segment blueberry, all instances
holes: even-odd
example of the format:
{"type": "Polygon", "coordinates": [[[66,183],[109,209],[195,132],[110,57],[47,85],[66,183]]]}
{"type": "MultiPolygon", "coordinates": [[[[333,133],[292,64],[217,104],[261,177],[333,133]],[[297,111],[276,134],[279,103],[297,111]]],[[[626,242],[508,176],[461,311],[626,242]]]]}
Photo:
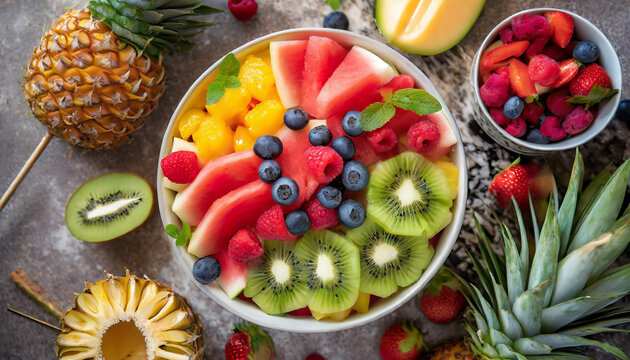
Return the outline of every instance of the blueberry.
{"type": "Polygon", "coordinates": [[[347,30],[349,26],[349,21],[346,15],[342,12],[338,11],[335,11],[328,14],[324,19],[323,26],[326,28],[333,28],[338,29],[347,30]]]}
{"type": "Polygon", "coordinates": [[[341,157],[344,161],[348,161],[352,159],[355,154],[355,147],[354,143],[350,138],[345,136],[341,136],[336,138],[332,140],[331,148],[337,152],[341,157]]]}
{"type": "Polygon", "coordinates": [[[512,96],[504,105],[503,109],[503,113],[506,117],[510,119],[514,119],[520,116],[523,110],[525,105],[524,100],[517,96],[512,96]]]}
{"type": "Polygon", "coordinates": [[[295,202],[298,197],[299,193],[299,188],[296,182],[292,179],[288,177],[281,177],[274,182],[271,188],[273,198],[275,202],[281,205],[290,205],[295,202]]]}
{"type": "Polygon", "coordinates": [[[284,115],[284,122],[287,127],[295,131],[303,129],[307,126],[309,119],[307,112],[302,109],[298,108],[291,108],[286,111],[284,115]]]}
{"type": "Polygon", "coordinates": [[[260,179],[265,183],[270,184],[277,180],[281,176],[282,172],[280,165],[276,161],[272,160],[266,160],[261,163],[258,169],[258,174],[260,179]]]}
{"type": "Polygon", "coordinates": [[[326,125],[320,125],[313,128],[309,133],[309,142],[314,146],[325,146],[330,143],[332,139],[332,135],[330,131],[326,125]]]}
{"type": "Polygon", "coordinates": [[[366,213],[365,207],[358,201],[349,199],[342,202],[338,210],[338,217],[341,224],[346,227],[351,229],[359,227],[365,221],[366,213]]]}
{"type": "Polygon", "coordinates": [[[535,128],[530,131],[529,132],[526,136],[525,140],[532,143],[541,144],[546,144],[550,143],[550,139],[548,137],[544,136],[540,133],[540,130],[535,128]]]}
{"type": "Polygon", "coordinates": [[[342,200],[342,192],[337,188],[329,185],[321,188],[317,195],[317,199],[324,208],[331,209],[338,208],[342,200]]]}
{"type": "Polygon", "coordinates": [[[573,57],[582,63],[586,64],[594,62],[598,59],[599,55],[599,48],[594,42],[589,40],[584,40],[586,41],[581,41],[575,45],[573,52],[573,57]]]}
{"type": "Polygon", "coordinates": [[[292,234],[297,236],[305,234],[309,229],[311,224],[310,220],[306,211],[302,210],[296,210],[286,215],[285,221],[288,231],[292,234]]]}
{"type": "Polygon", "coordinates": [[[193,275],[195,279],[199,282],[203,284],[207,284],[213,281],[219,277],[221,272],[221,265],[215,258],[208,256],[197,259],[193,266],[193,275]]]}
{"type": "Polygon", "coordinates": [[[274,136],[270,135],[265,135],[258,138],[255,143],[253,147],[255,154],[259,157],[263,159],[274,159],[278,157],[282,153],[283,149],[283,145],[280,139],[274,136]]]}
{"type": "Polygon", "coordinates": [[[345,188],[351,191],[359,191],[363,189],[367,186],[369,179],[369,173],[367,169],[364,164],[360,162],[355,160],[351,160],[345,164],[342,173],[342,181],[345,188]]]}
{"type": "Polygon", "coordinates": [[[360,111],[349,111],[343,118],[341,122],[344,132],[348,135],[352,137],[357,137],[363,134],[364,131],[360,128],[360,111]]]}
{"type": "Polygon", "coordinates": [[[621,101],[616,112],[616,118],[623,121],[628,122],[630,123],[630,99],[626,99],[626,100],[621,101]]]}

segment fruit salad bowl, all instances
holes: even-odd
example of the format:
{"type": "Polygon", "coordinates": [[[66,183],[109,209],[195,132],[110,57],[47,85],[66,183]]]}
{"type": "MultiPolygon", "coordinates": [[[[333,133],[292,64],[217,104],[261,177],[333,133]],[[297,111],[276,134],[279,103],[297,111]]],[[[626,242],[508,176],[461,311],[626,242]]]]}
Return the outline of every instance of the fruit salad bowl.
{"type": "MultiPolygon", "coordinates": [[[[467,168],[461,137],[454,119],[437,90],[424,73],[403,56],[386,45],[362,35],[340,30],[316,28],[302,28],[282,31],[263,36],[235,49],[233,53],[240,62],[252,54],[256,54],[269,47],[271,41],[305,40],[312,36],[324,36],[336,41],[343,47],[351,47],[357,45],[373,53],[402,73],[412,77],[417,87],[424,89],[438,100],[442,105],[442,114],[452,128],[457,141],[450,153],[450,160],[459,170],[457,177],[457,195],[452,204],[452,220],[442,231],[433,256],[419,280],[409,286],[401,288],[389,297],[377,301],[364,313],[354,313],[341,322],[328,319],[319,320],[309,317],[283,316],[269,315],[254,304],[237,298],[231,300],[216,282],[204,285],[194,280],[193,276],[189,275],[204,293],[229,311],[242,318],[265,327],[285,331],[305,333],[329,332],[353,328],[375,320],[390,313],[412,298],[427,285],[445,261],[458,237],[462,225],[467,197],[467,168]]],[[[210,83],[215,80],[221,59],[205,71],[192,85],[184,96],[173,114],[163,137],[160,153],[160,160],[171,153],[174,138],[178,131],[178,120],[181,114],[186,111],[192,101],[200,101],[205,103],[206,91],[210,83]]],[[[171,209],[176,194],[164,186],[162,169],[158,166],[157,182],[159,209],[163,225],[180,224],[180,220],[171,209]]],[[[188,253],[185,247],[178,247],[170,240],[173,245],[175,257],[187,274],[192,274],[193,265],[197,258],[188,253]]]]}
{"type": "MultiPolygon", "coordinates": [[[[483,130],[495,141],[502,146],[517,153],[534,156],[574,148],[586,143],[602,131],[613,118],[620,100],[619,94],[603,100],[597,105],[598,109],[590,125],[578,133],[566,137],[549,143],[549,139],[535,142],[527,141],[529,133],[519,138],[510,134],[505,126],[500,126],[491,114],[491,110],[484,102],[481,92],[481,86],[486,80],[483,75],[482,59],[502,41],[500,37],[501,30],[510,29],[513,19],[526,15],[545,15],[553,12],[566,14],[573,19],[573,33],[570,37],[572,43],[588,39],[597,45],[599,52],[599,56],[594,63],[599,64],[607,73],[610,79],[611,89],[621,89],[622,83],[622,76],[620,62],[614,48],[604,34],[592,23],[580,15],[564,10],[549,8],[533,8],[513,14],[501,22],[490,32],[481,45],[473,60],[470,75],[470,81],[477,106],[475,119],[483,130]]],[[[550,113],[545,101],[550,95],[559,92],[573,83],[571,81],[557,89],[556,83],[546,87],[536,83],[536,93],[543,99],[538,103],[545,109],[542,116],[548,115],[557,116],[555,112],[550,113]]],[[[587,64],[583,64],[577,71],[579,65],[575,65],[574,79],[580,76],[587,64]]],[[[557,60],[562,65],[563,60],[569,61],[572,57],[570,50],[566,50],[564,56],[557,60]]],[[[561,50],[570,49],[574,45],[570,44],[564,49],[556,46],[553,36],[547,44],[561,50]]],[[[553,54],[545,48],[541,55],[553,54]]],[[[535,129],[543,123],[528,126],[535,129]]],[[[530,48],[521,56],[526,58],[530,48]]],[[[517,93],[512,97],[524,97],[517,93]]],[[[514,87],[510,81],[510,86],[513,92],[514,87]]],[[[528,66],[524,64],[526,74],[528,66]]],[[[509,59],[504,63],[511,64],[509,59]]]]}

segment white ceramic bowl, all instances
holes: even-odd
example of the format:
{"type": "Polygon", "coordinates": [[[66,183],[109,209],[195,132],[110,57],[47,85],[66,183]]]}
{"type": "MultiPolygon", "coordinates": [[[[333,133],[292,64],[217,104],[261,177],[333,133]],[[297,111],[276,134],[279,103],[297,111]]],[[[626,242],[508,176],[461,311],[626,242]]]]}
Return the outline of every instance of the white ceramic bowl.
{"type": "MultiPolygon", "coordinates": [[[[318,321],[312,318],[272,316],[265,313],[253,304],[236,299],[230,300],[217,284],[202,285],[192,278],[192,266],[196,258],[189,254],[184,248],[176,247],[175,251],[178,260],[195,283],[199,286],[202,291],[229,311],[246,320],[268,328],[293,332],[310,333],[337,331],[362,325],[386,315],[399,307],[419,292],[429,281],[444,263],[458,237],[462,225],[467,195],[467,170],[464,151],[459,130],[443,99],[425,74],[404,57],[389,47],[377,41],[355,33],[339,30],[316,28],[302,28],[282,31],[270,34],[254,40],[232,51],[240,60],[250,53],[255,53],[266,48],[270,41],[307,39],[311,35],[328,36],[346,47],[358,45],[371,51],[397,68],[400,73],[409,74],[415,79],[416,83],[437,98],[443,106],[443,110],[452,125],[458,141],[452,154],[453,161],[459,168],[459,186],[458,195],[453,208],[454,215],[451,223],[444,231],[434,256],[421,278],[415,283],[378,302],[366,314],[355,314],[340,322],[329,320],[318,321]]],[[[172,144],[172,139],[177,131],[176,121],[186,102],[193,96],[200,96],[216,75],[215,70],[220,62],[219,60],[205,71],[195,82],[184,96],[171,118],[163,138],[160,153],[160,159],[169,154],[172,144]]],[[[163,224],[179,224],[179,220],[171,210],[174,193],[161,185],[162,173],[158,164],[157,177],[157,189],[160,214],[163,224]]],[[[170,238],[168,241],[175,246],[170,238]]]]}
{"type": "Polygon", "coordinates": [[[600,103],[598,114],[589,128],[581,133],[561,141],[548,144],[536,144],[511,136],[493,120],[480,95],[479,70],[481,55],[489,45],[493,43],[502,29],[508,26],[513,18],[527,13],[538,14],[548,11],[563,11],[573,17],[576,38],[582,40],[590,40],[596,43],[600,50],[600,56],[598,61],[610,76],[613,88],[622,89],[622,74],[619,59],[612,45],[603,33],[590,22],[581,16],[566,10],[550,8],[535,8],[519,12],[505,19],[494,28],[485,39],[475,56],[473,60],[470,77],[475,99],[478,106],[479,113],[475,115],[475,120],[488,135],[501,146],[518,153],[528,155],[544,155],[551,152],[575,148],[589,141],[603,130],[613,118],[620,100],[620,94],[600,103]]]}

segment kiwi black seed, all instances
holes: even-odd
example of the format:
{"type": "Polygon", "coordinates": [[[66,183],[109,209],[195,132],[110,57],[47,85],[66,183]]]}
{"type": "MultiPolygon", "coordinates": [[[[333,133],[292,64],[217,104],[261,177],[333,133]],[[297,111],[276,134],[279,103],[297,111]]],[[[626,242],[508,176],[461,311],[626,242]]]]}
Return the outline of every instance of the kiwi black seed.
{"type": "Polygon", "coordinates": [[[266,240],[263,244],[264,253],[258,266],[249,271],[247,285],[244,291],[244,295],[251,298],[262,310],[269,314],[281,314],[305,307],[308,303],[310,292],[307,288],[304,280],[301,263],[294,250],[294,243],[274,240],[266,240]]]}
{"type": "Polygon", "coordinates": [[[135,229],[144,223],[152,213],[154,197],[152,189],[148,182],[137,175],[126,173],[110,173],[92,179],[82,185],[76,190],[67,203],[65,215],[65,221],[68,228],[75,237],[81,240],[91,242],[100,242],[110,240],[121,236],[135,229]]]}
{"type": "Polygon", "coordinates": [[[311,230],[298,241],[295,251],[303,265],[305,279],[307,288],[312,292],[308,306],[313,311],[321,313],[333,313],[349,309],[357,300],[359,293],[360,272],[359,253],[355,245],[340,235],[331,231],[315,231],[311,230]]]}
{"type": "Polygon", "coordinates": [[[363,225],[355,229],[348,230],[346,234],[348,240],[352,241],[359,248],[361,273],[360,292],[374,295],[385,298],[397,291],[399,287],[409,286],[418,280],[429,263],[434,252],[426,237],[396,235],[388,233],[372,221],[368,219],[363,225]]]}
{"type": "Polygon", "coordinates": [[[452,205],[452,195],[445,172],[428,161],[422,155],[412,152],[405,152],[378,164],[372,172],[367,189],[368,206],[367,211],[368,217],[386,230],[390,234],[414,236],[422,236],[429,238],[435,235],[449,223],[452,217],[450,209],[452,205]]]}

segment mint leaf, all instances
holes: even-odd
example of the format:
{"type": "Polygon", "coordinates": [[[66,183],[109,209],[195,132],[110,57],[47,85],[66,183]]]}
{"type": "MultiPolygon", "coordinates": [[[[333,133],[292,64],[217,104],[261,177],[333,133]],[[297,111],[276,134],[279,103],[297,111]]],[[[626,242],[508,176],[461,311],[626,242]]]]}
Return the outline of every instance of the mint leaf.
{"type": "Polygon", "coordinates": [[[225,83],[216,81],[209,85],[206,96],[206,105],[210,106],[218,102],[224,95],[226,90],[225,83]]]}
{"type": "Polygon", "coordinates": [[[569,103],[578,105],[583,103],[585,106],[585,110],[587,110],[591,107],[604,100],[610,98],[619,92],[619,89],[615,89],[605,88],[595,84],[587,96],[577,95],[573,96],[571,99],[565,100],[569,103]]]}
{"type": "Polygon", "coordinates": [[[225,94],[226,88],[238,88],[241,84],[238,79],[238,75],[240,71],[240,63],[233,53],[228,53],[219,65],[217,75],[215,81],[208,86],[206,97],[206,105],[209,106],[218,102],[223,96],[225,94]]]}
{"type": "Polygon", "coordinates": [[[240,69],[241,65],[240,63],[233,53],[228,53],[225,57],[220,64],[218,68],[218,74],[223,75],[228,77],[231,76],[238,76],[240,69]]]}
{"type": "Polygon", "coordinates": [[[409,88],[407,89],[402,89],[395,92],[392,97],[392,104],[403,109],[412,111],[422,116],[440,111],[443,108],[439,101],[425,90],[409,88]]]}
{"type": "Polygon", "coordinates": [[[372,131],[377,129],[381,127],[387,123],[395,114],[396,110],[392,104],[393,103],[388,102],[384,103],[378,102],[370,105],[363,110],[360,114],[360,126],[362,130],[367,131],[372,131]]]}
{"type": "Polygon", "coordinates": [[[187,244],[189,240],[188,236],[187,238],[183,231],[177,236],[176,241],[176,243],[175,241],[176,246],[183,246],[187,244]]]}
{"type": "Polygon", "coordinates": [[[191,238],[192,234],[191,228],[190,227],[187,223],[182,221],[183,224],[182,229],[182,233],[189,239],[191,238]]]}
{"type": "Polygon", "coordinates": [[[230,76],[228,77],[227,77],[224,84],[225,84],[225,88],[237,88],[241,86],[241,83],[237,76],[230,76]]]}
{"type": "Polygon", "coordinates": [[[332,9],[334,10],[338,10],[340,6],[341,0],[326,0],[326,3],[331,6],[332,9]]]}
{"type": "Polygon", "coordinates": [[[170,224],[165,227],[166,234],[167,233],[170,237],[175,238],[177,238],[178,234],[179,236],[180,231],[176,225],[170,224]]]}
{"type": "Polygon", "coordinates": [[[187,244],[192,236],[192,232],[190,226],[186,222],[182,222],[182,231],[176,225],[172,224],[167,225],[165,228],[166,233],[172,238],[176,239],[176,246],[183,246],[187,244]]]}

